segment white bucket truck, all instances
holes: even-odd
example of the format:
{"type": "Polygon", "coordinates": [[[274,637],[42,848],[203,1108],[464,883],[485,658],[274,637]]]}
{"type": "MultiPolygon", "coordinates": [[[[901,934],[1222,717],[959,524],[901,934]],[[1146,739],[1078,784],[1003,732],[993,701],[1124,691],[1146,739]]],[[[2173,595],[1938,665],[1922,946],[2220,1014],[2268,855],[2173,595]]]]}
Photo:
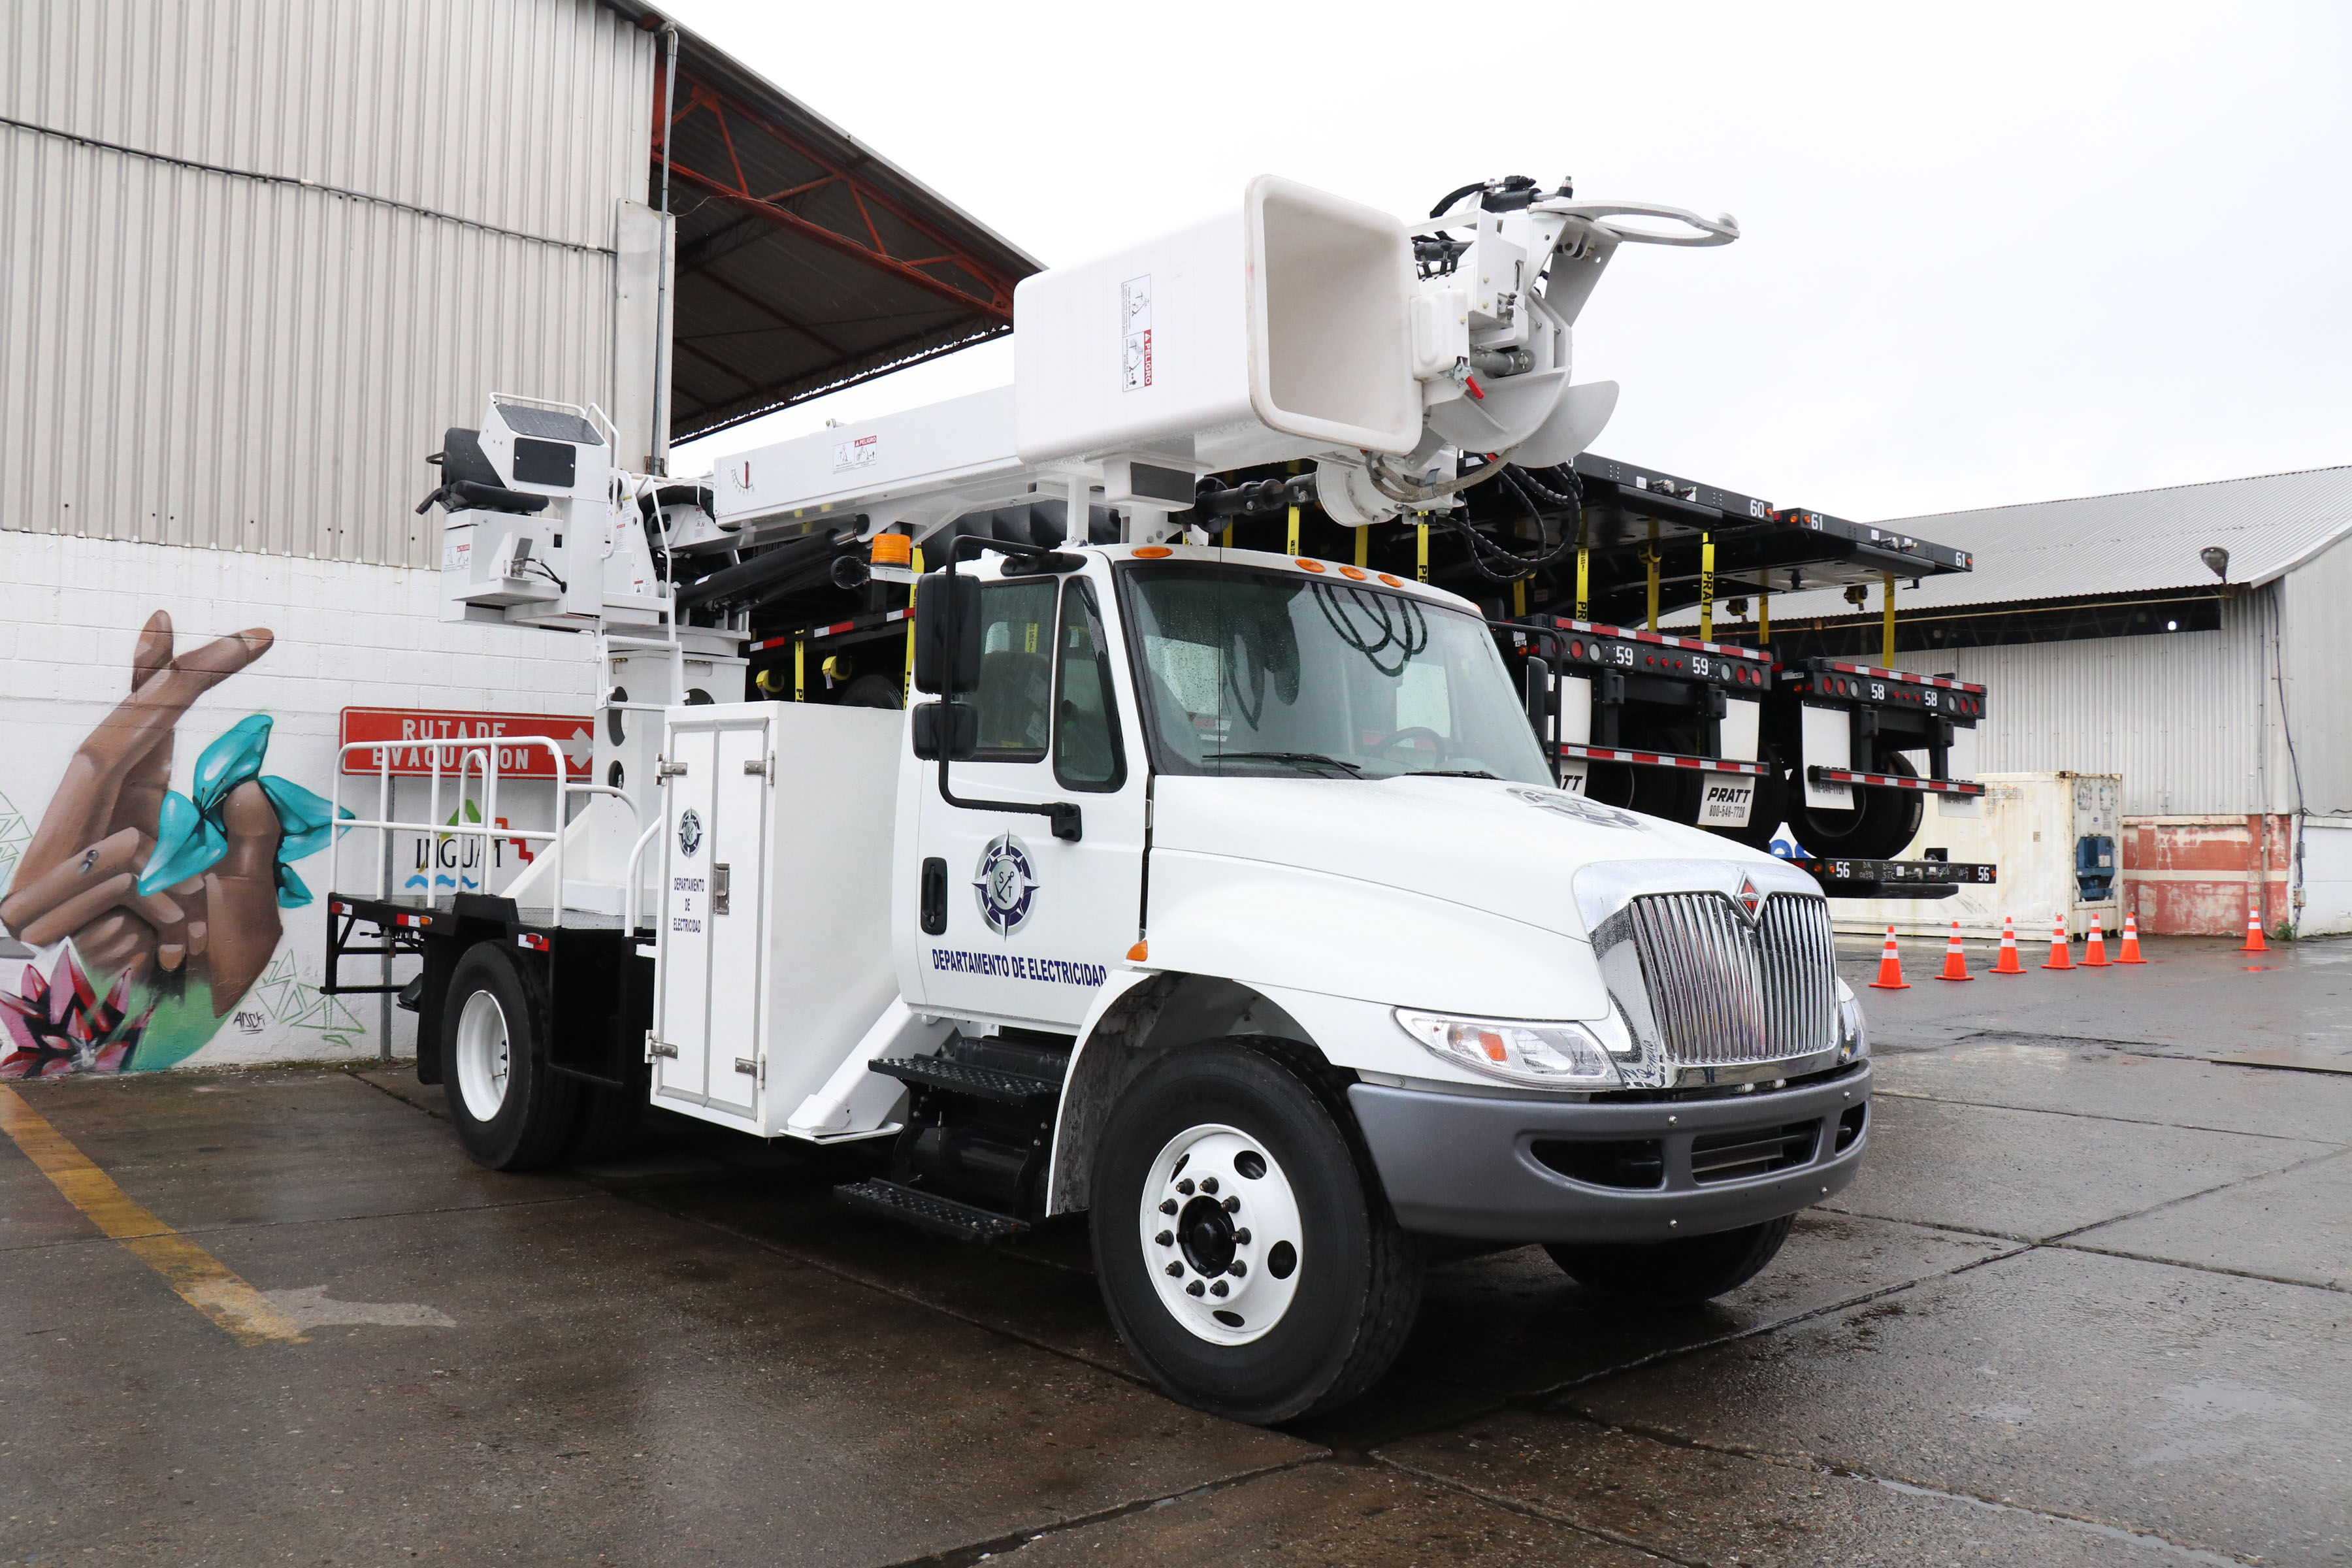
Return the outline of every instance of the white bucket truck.
{"type": "MultiPolygon", "coordinates": [[[[546,1163],[647,1104],[769,1139],[876,1145],[875,1175],[837,1189],[850,1205],[975,1241],[1087,1214],[1106,1304],[1133,1353],[1180,1400],[1244,1421],[1279,1422],[1349,1400],[1383,1372],[1408,1331],[1429,1255],[1539,1242],[1584,1285],[1648,1301],[1692,1301],[1733,1289],[1770,1260],[1795,1214],[1850,1182],[1864,1147],[1871,1072],[1860,1012],[1835,973],[1827,905],[1805,873],[1714,835],[1591,802],[1558,787],[1488,625],[1470,601],[1390,572],[1212,544],[1193,504],[1207,478],[1277,463],[1280,494],[1357,528],[1433,510],[1505,463],[1559,465],[1592,439],[1615,389],[1569,384],[1571,322],[1636,215],[1680,219],[1687,244],[1732,238],[1730,220],[1579,202],[1519,183],[1467,188],[1434,239],[1384,214],[1270,177],[1231,211],[1162,240],[1020,285],[1013,387],[820,433],[724,461],[704,489],[614,472],[594,412],[505,398],[444,447],[449,615],[593,630],[604,677],[593,783],[564,785],[567,827],[471,829],[541,841],[530,868],[500,890],[424,899],[334,885],[329,973],[364,939],[415,955],[420,1077],[443,1083],[465,1149],[499,1169],[546,1163]],[[748,624],[719,595],[677,585],[788,574],[817,538],[866,541],[881,576],[916,585],[910,710],[733,698],[748,624]],[[1067,537],[1009,541],[959,519],[1060,499],[1067,537]]],[[[498,788],[498,756],[453,743],[443,764],[458,794],[498,788]]],[[[405,824],[380,802],[358,827],[446,834],[445,802],[405,824]]]]}

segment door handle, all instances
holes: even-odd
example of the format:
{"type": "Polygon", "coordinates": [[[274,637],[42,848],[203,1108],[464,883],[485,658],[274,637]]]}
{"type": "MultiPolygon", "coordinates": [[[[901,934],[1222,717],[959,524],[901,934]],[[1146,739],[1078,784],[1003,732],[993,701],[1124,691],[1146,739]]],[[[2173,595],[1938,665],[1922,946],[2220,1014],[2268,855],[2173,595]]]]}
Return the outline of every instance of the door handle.
{"type": "Polygon", "coordinates": [[[947,926],[947,910],[948,883],[946,861],[941,858],[927,858],[921,864],[919,892],[919,926],[924,934],[936,935],[943,934],[947,926]]]}

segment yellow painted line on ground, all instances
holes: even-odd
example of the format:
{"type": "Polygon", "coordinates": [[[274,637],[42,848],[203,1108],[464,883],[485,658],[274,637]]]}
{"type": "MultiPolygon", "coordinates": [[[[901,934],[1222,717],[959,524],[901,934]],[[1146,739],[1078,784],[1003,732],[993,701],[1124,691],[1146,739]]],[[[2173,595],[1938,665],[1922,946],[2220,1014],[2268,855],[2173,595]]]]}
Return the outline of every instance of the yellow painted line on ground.
{"type": "Polygon", "coordinates": [[[183,1237],[132,1198],[14,1090],[0,1084],[0,1128],[76,1208],[100,1229],[159,1273],[178,1295],[246,1345],[306,1342],[299,1328],[258,1291],[201,1247],[183,1237]]]}

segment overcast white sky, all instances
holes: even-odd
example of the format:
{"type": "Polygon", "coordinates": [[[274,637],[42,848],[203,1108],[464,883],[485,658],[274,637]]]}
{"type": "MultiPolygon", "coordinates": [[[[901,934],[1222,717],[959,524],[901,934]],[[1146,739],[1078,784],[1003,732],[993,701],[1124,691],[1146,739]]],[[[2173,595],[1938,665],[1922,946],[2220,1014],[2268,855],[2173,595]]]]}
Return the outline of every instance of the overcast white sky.
{"type": "MultiPolygon", "coordinates": [[[[1407,215],[1463,183],[1508,174],[1574,178],[1580,197],[1647,199],[1737,216],[1745,237],[1722,250],[1623,249],[1579,324],[1577,380],[1618,379],[1624,395],[1597,451],[1765,497],[1863,520],[2352,463],[2352,5],[2318,4],[1952,5],[1192,4],[803,6],[673,0],[677,17],[1050,266],[1086,258],[1234,201],[1250,175],[1270,171],[1407,215]]],[[[1009,381],[1012,356],[999,342],[681,447],[677,470],[813,428],[1009,381]]]]}

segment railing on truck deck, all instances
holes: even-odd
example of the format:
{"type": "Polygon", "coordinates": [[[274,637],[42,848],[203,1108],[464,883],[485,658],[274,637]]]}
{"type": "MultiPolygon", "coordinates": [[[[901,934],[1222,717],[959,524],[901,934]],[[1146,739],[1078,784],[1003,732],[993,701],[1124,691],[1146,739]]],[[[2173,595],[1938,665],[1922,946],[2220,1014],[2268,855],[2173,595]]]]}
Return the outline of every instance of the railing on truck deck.
{"type": "Polygon", "coordinates": [[[481,891],[486,891],[496,839],[552,844],[551,924],[562,925],[564,896],[564,837],[569,802],[574,796],[611,795],[634,807],[634,798],[619,787],[569,781],[564,755],[552,738],[536,736],[501,736],[487,745],[468,741],[387,742],[363,741],[342,743],[337,753],[331,805],[339,829],[330,848],[329,888],[346,891],[340,876],[341,830],[375,829],[380,834],[377,897],[392,897],[394,833],[412,832],[436,837],[473,837],[480,840],[481,891]],[[551,757],[556,796],[553,829],[520,828],[499,824],[500,751],[522,752],[543,746],[551,757]],[[392,752],[424,749],[429,755],[427,820],[411,821],[392,817],[392,752]],[[377,752],[378,806],[376,817],[343,819],[340,796],[344,761],[353,752],[377,752]],[[440,806],[446,752],[454,758],[456,794],[450,820],[443,821],[440,806]],[[470,800],[479,819],[469,823],[462,820],[470,800]],[[467,784],[479,778],[478,801],[468,796],[467,784]]]}

